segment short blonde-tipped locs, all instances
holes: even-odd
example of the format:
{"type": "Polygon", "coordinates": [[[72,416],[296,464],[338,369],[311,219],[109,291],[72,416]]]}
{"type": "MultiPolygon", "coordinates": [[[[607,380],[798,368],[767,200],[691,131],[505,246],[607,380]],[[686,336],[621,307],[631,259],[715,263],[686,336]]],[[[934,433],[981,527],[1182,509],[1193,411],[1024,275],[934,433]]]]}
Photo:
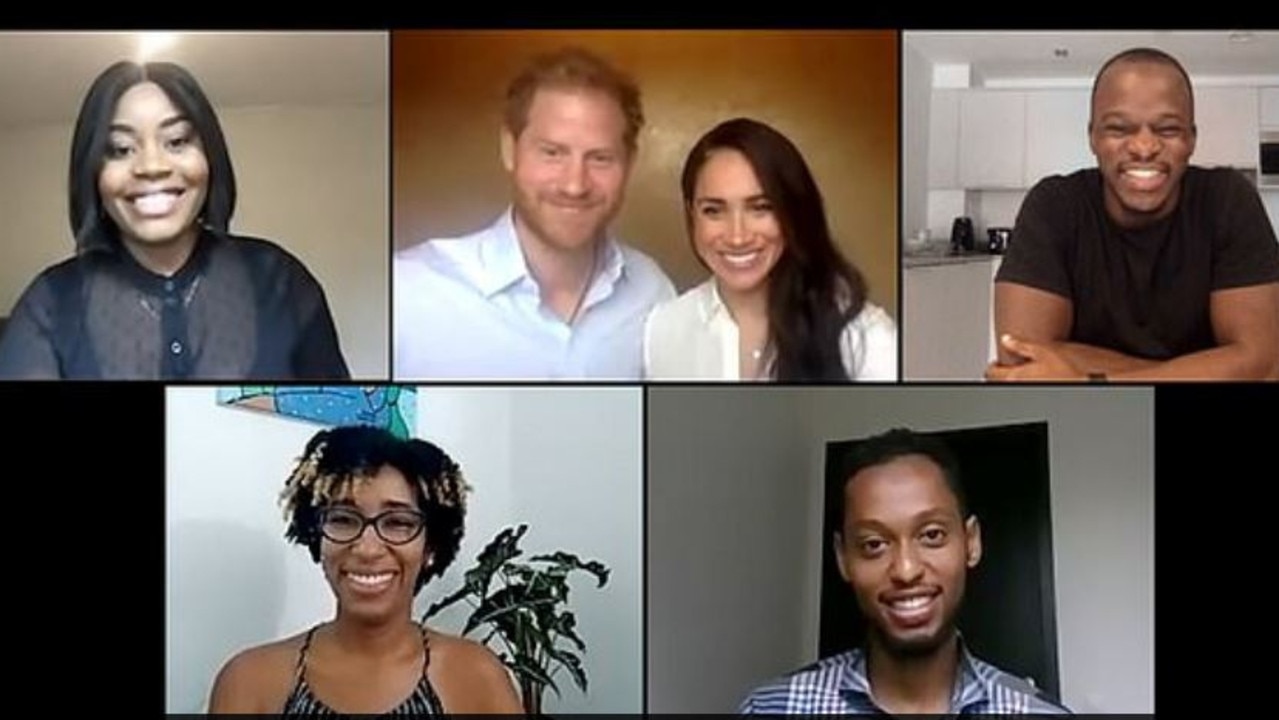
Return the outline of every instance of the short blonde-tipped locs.
{"type": "Polygon", "coordinates": [[[313,559],[318,561],[321,536],[318,528],[320,511],[346,494],[354,482],[366,482],[385,466],[394,468],[419,490],[419,509],[426,518],[426,541],[433,560],[419,579],[419,588],[431,576],[442,574],[455,556],[462,537],[467,493],[471,490],[459,466],[439,447],[420,439],[401,439],[380,428],[361,426],[347,426],[319,432],[310,441],[288,477],[278,498],[287,524],[286,537],[309,548],[313,559]]]}
{"type": "MultiPolygon", "coordinates": [[[[368,481],[376,469],[366,468],[343,474],[321,472],[320,468],[326,443],[321,442],[310,452],[297,459],[295,467],[280,494],[280,501],[286,522],[294,512],[300,489],[306,489],[310,505],[318,507],[329,503],[342,494],[351,481],[368,481]]],[[[427,501],[447,507],[455,507],[465,511],[466,496],[471,490],[460,469],[455,463],[449,462],[440,474],[433,478],[417,477],[416,481],[427,501]]]]}

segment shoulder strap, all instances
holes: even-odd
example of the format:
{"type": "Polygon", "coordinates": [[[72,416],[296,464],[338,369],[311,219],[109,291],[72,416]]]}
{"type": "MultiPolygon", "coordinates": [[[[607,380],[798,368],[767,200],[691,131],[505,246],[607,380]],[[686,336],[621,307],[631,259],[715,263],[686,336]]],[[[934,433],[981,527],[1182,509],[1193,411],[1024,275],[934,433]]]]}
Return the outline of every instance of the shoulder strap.
{"type": "Polygon", "coordinates": [[[298,681],[302,680],[305,667],[305,660],[310,645],[312,641],[313,635],[318,626],[314,626],[307,631],[304,642],[299,652],[297,664],[295,670],[295,677],[298,681]]]}

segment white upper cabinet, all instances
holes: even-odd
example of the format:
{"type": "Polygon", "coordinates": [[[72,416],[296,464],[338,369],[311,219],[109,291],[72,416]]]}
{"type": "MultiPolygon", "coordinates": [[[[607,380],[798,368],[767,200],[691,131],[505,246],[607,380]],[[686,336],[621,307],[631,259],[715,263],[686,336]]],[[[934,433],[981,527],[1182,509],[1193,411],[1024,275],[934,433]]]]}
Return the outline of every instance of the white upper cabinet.
{"type": "Polygon", "coordinates": [[[1087,126],[1089,118],[1090,90],[1084,89],[1064,90],[1036,90],[1026,92],[1026,145],[1024,187],[1029,188],[1046,176],[1057,174],[1067,174],[1076,170],[1095,166],[1096,162],[1089,148],[1087,126]]]}
{"type": "Polygon", "coordinates": [[[959,178],[962,187],[978,189],[991,188],[1020,188],[1025,180],[1026,96],[1025,92],[977,89],[964,91],[960,99],[959,153],[959,178]]]}
{"type": "Polygon", "coordinates": [[[1195,89],[1195,118],[1198,134],[1195,152],[1190,159],[1193,164],[1204,166],[1228,166],[1244,168],[1256,168],[1259,161],[1259,94],[1257,88],[1207,87],[1195,89]]]}
{"type": "Polygon", "coordinates": [[[1260,120],[1262,127],[1273,130],[1279,130],[1279,87],[1262,87],[1260,91],[1260,120]]]}
{"type": "Polygon", "coordinates": [[[928,190],[960,188],[958,171],[959,159],[959,100],[961,91],[954,89],[933,90],[931,101],[931,112],[929,122],[929,131],[928,190]]]}

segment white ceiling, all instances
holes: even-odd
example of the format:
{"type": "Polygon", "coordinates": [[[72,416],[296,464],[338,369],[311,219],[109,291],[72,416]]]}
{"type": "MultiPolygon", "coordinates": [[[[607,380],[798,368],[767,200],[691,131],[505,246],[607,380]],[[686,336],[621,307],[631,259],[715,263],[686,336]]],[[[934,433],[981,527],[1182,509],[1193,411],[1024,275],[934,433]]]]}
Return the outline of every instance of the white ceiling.
{"type": "Polygon", "coordinates": [[[974,84],[997,84],[1029,79],[1091,79],[1104,60],[1125,49],[1141,46],[1161,49],[1177,58],[1193,79],[1216,79],[1240,76],[1279,78],[1279,31],[1259,31],[1242,33],[1250,38],[1246,43],[1232,40],[1233,31],[1197,31],[979,32],[908,32],[903,35],[904,46],[915,50],[935,64],[967,64],[971,66],[974,84]],[[1066,49],[1067,57],[1056,57],[1057,49],[1066,49]]]}
{"type": "MultiPolygon", "coordinates": [[[[370,32],[202,32],[178,34],[173,45],[150,58],[180,63],[194,75],[216,107],[283,104],[368,103],[386,101],[388,49],[386,33],[370,32]]],[[[118,60],[136,59],[140,45],[140,33],[102,32],[0,32],[0,122],[0,126],[55,121],[73,122],[88,86],[101,71],[118,60]]]]}

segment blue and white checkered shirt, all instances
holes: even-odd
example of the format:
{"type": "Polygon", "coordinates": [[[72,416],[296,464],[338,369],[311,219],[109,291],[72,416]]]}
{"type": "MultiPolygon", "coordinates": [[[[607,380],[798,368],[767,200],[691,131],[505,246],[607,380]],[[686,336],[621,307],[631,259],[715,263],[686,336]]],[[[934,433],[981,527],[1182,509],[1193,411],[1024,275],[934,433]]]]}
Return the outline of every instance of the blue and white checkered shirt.
{"type": "MultiPolygon", "coordinates": [[[[741,705],[740,713],[773,715],[794,714],[887,714],[873,700],[867,674],[865,653],[859,648],[817,662],[754,690],[741,705]]],[[[950,712],[954,714],[1070,714],[1069,710],[1039,694],[1030,683],[973,657],[960,642],[960,676],[952,695],[950,712]]]]}

